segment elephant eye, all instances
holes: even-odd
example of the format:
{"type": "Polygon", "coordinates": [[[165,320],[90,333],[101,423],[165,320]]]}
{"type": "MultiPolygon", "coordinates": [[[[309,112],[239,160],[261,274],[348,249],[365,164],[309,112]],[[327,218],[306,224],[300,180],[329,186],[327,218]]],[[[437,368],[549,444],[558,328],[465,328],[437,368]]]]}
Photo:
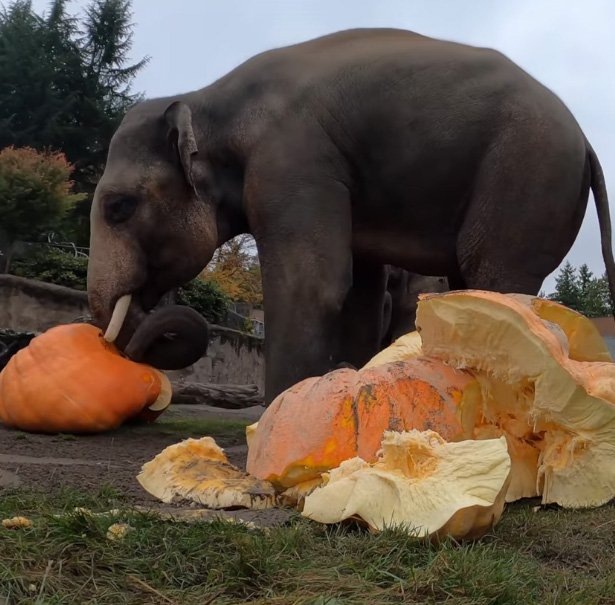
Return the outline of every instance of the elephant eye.
{"type": "Polygon", "coordinates": [[[131,196],[119,196],[109,199],[105,204],[104,211],[107,222],[111,224],[119,224],[126,221],[132,217],[138,204],[138,198],[131,196]]]}

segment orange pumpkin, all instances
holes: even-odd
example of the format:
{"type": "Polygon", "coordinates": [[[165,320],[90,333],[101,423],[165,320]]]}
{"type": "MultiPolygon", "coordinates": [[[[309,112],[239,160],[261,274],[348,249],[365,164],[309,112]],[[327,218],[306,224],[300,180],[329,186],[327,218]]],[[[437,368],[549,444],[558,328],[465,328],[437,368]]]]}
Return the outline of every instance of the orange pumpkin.
{"type": "Polygon", "coordinates": [[[248,473],[282,487],[290,487],[319,477],[322,473],[338,466],[343,461],[357,456],[368,462],[376,461],[384,431],[435,430],[447,441],[455,441],[472,436],[481,400],[479,385],[470,373],[455,369],[435,359],[422,358],[391,363],[362,370],[339,369],[320,377],[307,378],[285,391],[276,398],[262,415],[255,430],[251,433],[247,464],[248,473]]]}
{"type": "Polygon", "coordinates": [[[169,405],[171,397],[170,383],[164,374],[147,365],[136,363],[120,355],[118,349],[104,340],[100,330],[90,324],[69,324],[55,327],[34,338],[27,347],[17,352],[0,374],[0,422],[7,426],[27,431],[53,433],[59,432],[91,433],[114,429],[130,419],[154,420],[169,405]]]}

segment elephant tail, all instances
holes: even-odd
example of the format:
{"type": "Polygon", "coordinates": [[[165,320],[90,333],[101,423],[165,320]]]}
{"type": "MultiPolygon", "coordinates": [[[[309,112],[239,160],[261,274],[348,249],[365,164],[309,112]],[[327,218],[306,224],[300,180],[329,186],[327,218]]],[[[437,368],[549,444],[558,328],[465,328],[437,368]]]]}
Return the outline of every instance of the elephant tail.
{"type": "Polygon", "coordinates": [[[610,213],[605,180],[603,171],[597,156],[591,145],[586,141],[591,172],[591,188],[594,196],[596,207],[600,231],[602,253],[605,264],[612,304],[612,311],[615,319],[615,262],[612,247],[612,234],[610,213]]]}

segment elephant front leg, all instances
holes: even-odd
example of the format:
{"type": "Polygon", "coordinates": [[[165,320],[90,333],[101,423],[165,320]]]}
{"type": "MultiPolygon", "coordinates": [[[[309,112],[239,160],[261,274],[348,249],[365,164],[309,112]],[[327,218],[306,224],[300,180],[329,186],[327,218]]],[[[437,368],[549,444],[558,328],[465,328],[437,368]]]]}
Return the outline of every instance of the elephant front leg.
{"type": "Polygon", "coordinates": [[[341,314],[345,298],[351,284],[351,267],[350,254],[335,250],[314,252],[310,241],[285,244],[283,255],[273,263],[270,254],[263,254],[261,262],[265,308],[265,399],[267,405],[281,392],[305,378],[321,375],[335,368],[340,359],[340,342],[342,330],[341,314]]]}
{"type": "Polygon", "coordinates": [[[295,195],[286,195],[283,204],[269,204],[266,209],[275,208],[275,212],[260,212],[258,227],[253,230],[259,253],[262,275],[265,315],[265,401],[268,405],[279,393],[306,378],[321,375],[331,370],[340,360],[341,314],[345,299],[352,283],[351,226],[347,191],[336,186],[331,188],[305,189],[295,195]]]}

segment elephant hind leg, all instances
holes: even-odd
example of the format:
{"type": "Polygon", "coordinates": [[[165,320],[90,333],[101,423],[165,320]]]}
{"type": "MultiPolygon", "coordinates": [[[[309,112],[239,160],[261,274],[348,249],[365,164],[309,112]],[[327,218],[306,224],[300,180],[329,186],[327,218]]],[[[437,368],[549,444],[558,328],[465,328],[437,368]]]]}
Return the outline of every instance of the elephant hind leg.
{"type": "Polygon", "coordinates": [[[501,139],[485,157],[476,179],[473,193],[457,241],[457,254],[461,277],[466,288],[537,295],[544,279],[557,268],[573,244],[581,225],[586,208],[588,180],[584,146],[574,132],[565,132],[560,128],[536,130],[529,128],[517,127],[516,131],[503,133],[501,139]]]}
{"type": "Polygon", "coordinates": [[[353,273],[352,286],[348,293],[342,310],[341,333],[340,361],[349,363],[359,368],[366,363],[379,351],[383,330],[383,324],[385,320],[386,274],[384,265],[364,261],[354,258],[353,263],[353,273]]]}

